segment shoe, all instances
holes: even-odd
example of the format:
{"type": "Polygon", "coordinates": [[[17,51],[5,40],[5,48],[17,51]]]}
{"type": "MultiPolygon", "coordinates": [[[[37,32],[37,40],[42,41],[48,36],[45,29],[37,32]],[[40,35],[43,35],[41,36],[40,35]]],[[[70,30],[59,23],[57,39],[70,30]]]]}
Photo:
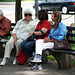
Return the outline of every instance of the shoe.
{"type": "Polygon", "coordinates": [[[41,64],[37,65],[39,64],[34,64],[36,65],[30,68],[32,70],[42,70],[42,68],[41,64]]]}
{"type": "Polygon", "coordinates": [[[0,64],[2,66],[4,66],[6,63],[7,61],[4,57],[3,60],[0,64]]]}
{"type": "Polygon", "coordinates": [[[36,63],[35,66],[34,66],[29,69],[34,70],[38,70],[38,65],[36,63]]]}
{"type": "Polygon", "coordinates": [[[13,65],[16,65],[16,57],[13,62],[13,65]]]}
{"type": "Polygon", "coordinates": [[[42,62],[40,56],[38,59],[37,56],[35,56],[33,60],[30,61],[33,62],[42,62]]]}
{"type": "Polygon", "coordinates": [[[38,70],[42,70],[42,67],[40,63],[38,66],[38,70]]]}

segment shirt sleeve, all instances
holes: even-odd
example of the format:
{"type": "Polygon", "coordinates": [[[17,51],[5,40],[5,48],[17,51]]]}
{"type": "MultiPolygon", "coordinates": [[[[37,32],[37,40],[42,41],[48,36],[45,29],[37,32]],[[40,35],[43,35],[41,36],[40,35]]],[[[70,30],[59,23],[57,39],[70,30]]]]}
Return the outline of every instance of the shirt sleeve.
{"type": "Polygon", "coordinates": [[[51,29],[51,23],[48,21],[44,23],[43,27],[49,30],[51,29]]]}

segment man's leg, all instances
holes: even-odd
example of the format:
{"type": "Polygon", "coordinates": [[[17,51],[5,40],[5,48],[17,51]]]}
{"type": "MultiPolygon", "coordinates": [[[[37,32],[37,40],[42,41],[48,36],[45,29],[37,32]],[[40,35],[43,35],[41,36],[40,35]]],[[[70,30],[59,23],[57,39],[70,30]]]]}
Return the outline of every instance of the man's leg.
{"type": "Polygon", "coordinates": [[[17,40],[17,41],[15,45],[16,47],[16,54],[15,58],[13,62],[14,66],[16,63],[16,57],[21,50],[22,50],[20,45],[23,40],[21,39],[17,40]]]}

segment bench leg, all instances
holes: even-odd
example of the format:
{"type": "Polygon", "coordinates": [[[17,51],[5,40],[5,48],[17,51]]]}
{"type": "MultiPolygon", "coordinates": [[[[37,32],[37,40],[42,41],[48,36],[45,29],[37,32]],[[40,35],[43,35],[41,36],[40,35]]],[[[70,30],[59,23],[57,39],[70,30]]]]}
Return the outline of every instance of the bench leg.
{"type": "Polygon", "coordinates": [[[43,49],[42,56],[42,63],[47,63],[48,61],[48,55],[46,51],[44,50],[43,49]]]}
{"type": "Polygon", "coordinates": [[[71,68],[71,55],[60,53],[53,53],[53,55],[56,59],[58,63],[59,69],[67,69],[71,68]]]}

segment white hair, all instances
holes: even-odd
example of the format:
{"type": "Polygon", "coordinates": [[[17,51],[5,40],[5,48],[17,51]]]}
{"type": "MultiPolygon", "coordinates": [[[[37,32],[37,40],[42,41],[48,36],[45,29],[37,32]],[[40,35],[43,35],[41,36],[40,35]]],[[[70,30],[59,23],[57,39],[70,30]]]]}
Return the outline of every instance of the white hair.
{"type": "Polygon", "coordinates": [[[28,8],[24,10],[24,15],[26,12],[30,12],[32,15],[32,11],[28,8]]]}
{"type": "Polygon", "coordinates": [[[4,13],[3,12],[0,8],[0,15],[4,13]]]}

